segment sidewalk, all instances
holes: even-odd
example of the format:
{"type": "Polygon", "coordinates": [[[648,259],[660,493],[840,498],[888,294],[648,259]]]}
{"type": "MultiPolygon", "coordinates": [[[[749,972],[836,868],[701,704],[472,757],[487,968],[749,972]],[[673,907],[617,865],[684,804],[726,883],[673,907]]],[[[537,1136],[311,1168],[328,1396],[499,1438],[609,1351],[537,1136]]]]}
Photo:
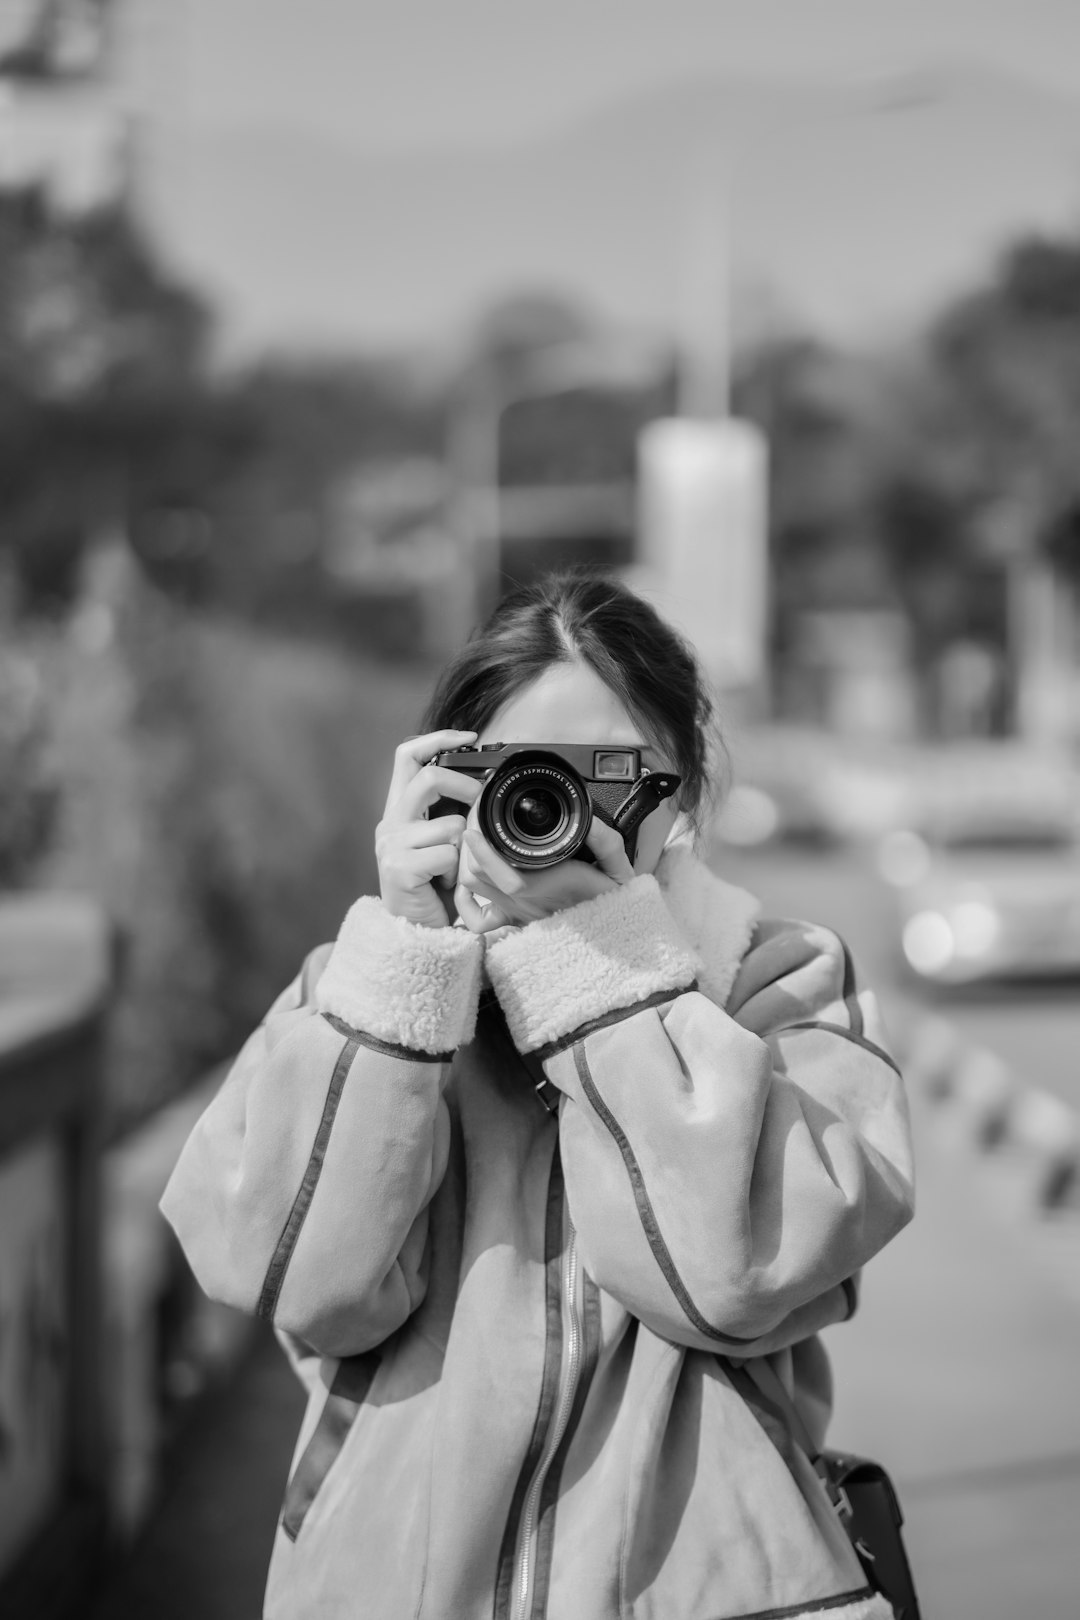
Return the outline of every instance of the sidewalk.
{"type": "Polygon", "coordinates": [[[1040,1224],[1010,1196],[964,1130],[942,1131],[936,1106],[915,1091],[913,1100],[918,1172],[917,1217],[911,1226],[867,1269],[860,1311],[852,1323],[826,1335],[836,1374],[837,1398],[831,1442],[880,1457],[893,1472],[906,1516],[905,1535],[926,1620],[1075,1620],[1080,1607],[1080,1406],[1076,1394],[1080,1349],[1080,1220],[1075,1213],[1040,1224]]]}
{"type": "Polygon", "coordinates": [[[177,1447],[166,1496],[130,1556],[89,1611],[85,1620],[259,1620],[267,1564],[292,1452],[304,1405],[302,1390],[271,1333],[261,1334],[252,1353],[224,1385],[206,1399],[177,1447]]]}
{"type": "Polygon", "coordinates": [[[1039,1061],[1030,1050],[1006,1058],[998,1048],[1017,1044],[1015,1040],[1002,1043],[1000,1030],[994,1045],[973,1036],[963,1027],[963,1010],[928,1014],[911,1009],[897,1024],[911,1033],[901,1057],[909,1093],[917,1090],[940,1109],[948,1125],[964,1131],[971,1144],[1007,1164],[1018,1184],[1023,1183],[1029,1210],[1080,1209],[1080,1078],[1076,1062],[1076,1045],[1080,1032],[1080,1014],[1072,1010],[1066,1018],[1058,1012],[1056,1041],[1043,1036],[1047,1049],[1039,1061]]]}
{"type": "MultiPolygon", "coordinates": [[[[913,1098],[919,1165],[919,1213],[913,1225],[867,1270],[860,1312],[853,1322],[828,1334],[839,1394],[831,1440],[881,1458],[895,1475],[906,1516],[906,1536],[927,1620],[1074,1620],[1080,1600],[1080,1426],[1076,1371],[1080,1363],[1080,1297],[1056,1290],[1053,1270],[1033,1262],[1031,1222],[1016,1221],[979,1179],[977,1162],[941,1139],[935,1109],[916,1092],[913,1098]]],[[[230,1387],[216,1394],[183,1445],[169,1494],[133,1556],[88,1620],[257,1620],[272,1535],[301,1408],[300,1391],[272,1339],[265,1338],[230,1387]]],[[[1074,1268],[1080,1266],[1080,1224],[1070,1220],[1059,1232],[1074,1268]]]]}

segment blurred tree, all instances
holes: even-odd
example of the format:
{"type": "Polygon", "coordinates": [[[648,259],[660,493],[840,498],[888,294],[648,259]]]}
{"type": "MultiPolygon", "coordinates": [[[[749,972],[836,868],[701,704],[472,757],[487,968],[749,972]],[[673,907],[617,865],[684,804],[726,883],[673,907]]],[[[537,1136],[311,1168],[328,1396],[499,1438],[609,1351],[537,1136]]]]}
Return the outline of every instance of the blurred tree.
{"type": "Polygon", "coordinates": [[[81,76],[96,66],[107,43],[110,21],[109,0],[32,0],[31,4],[22,8],[25,13],[21,35],[0,56],[0,75],[11,79],[44,80],[81,76]]]}
{"type": "Polygon", "coordinates": [[[595,336],[597,328],[595,318],[570,296],[543,289],[526,289],[511,294],[493,304],[478,322],[470,340],[467,367],[479,366],[507,386],[512,386],[519,374],[540,351],[555,347],[585,343],[595,336]]]}
{"type": "Polygon", "coordinates": [[[411,379],[405,367],[357,358],[347,361],[266,359],[221,383],[217,398],[212,465],[192,456],[193,481],[183,502],[178,491],[173,502],[173,517],[183,504],[201,511],[210,540],[208,589],[215,600],[251,617],[282,623],[322,622],[328,586],[320,565],[330,508],[341,484],[365,464],[442,452],[445,403],[440,388],[411,379]]]}
{"type": "Polygon", "coordinates": [[[58,786],[50,732],[50,719],[43,682],[32,660],[16,647],[0,646],[0,888],[14,887],[30,878],[54,831],[58,807],[58,786]]]}
{"type": "Polygon", "coordinates": [[[802,333],[770,337],[743,358],[734,382],[733,403],[736,413],[758,423],[769,445],[769,534],[772,592],[771,638],[773,659],[782,683],[787,664],[796,656],[801,615],[811,610],[880,605],[889,588],[876,526],[871,522],[874,458],[872,445],[874,427],[868,403],[871,383],[864,363],[802,333]]]}
{"type": "Polygon", "coordinates": [[[1070,515],[1080,506],[1080,470],[1075,449],[1080,428],[1080,239],[1032,236],[1019,240],[1003,254],[987,284],[955,302],[933,326],[930,343],[931,357],[951,398],[955,437],[962,442],[972,500],[981,506],[984,522],[974,521],[987,549],[1024,554],[1043,547],[1066,571],[1076,567],[1070,515]],[[1012,535],[1003,533],[1002,519],[1006,513],[1012,522],[1012,535]]]}
{"type": "Polygon", "coordinates": [[[477,329],[465,380],[478,388],[480,409],[499,418],[499,482],[512,485],[614,483],[634,478],[637,434],[647,420],[675,409],[674,356],[629,331],[610,327],[575,302],[555,294],[525,292],[497,303],[477,329]]]}
{"type": "Polygon", "coordinates": [[[10,548],[25,609],[64,608],[72,598],[86,540],[109,525],[127,532],[137,556],[156,583],[183,601],[220,600],[242,611],[291,610],[318,588],[315,568],[327,495],[346,469],[365,458],[437,450],[444,434],[438,392],[411,384],[403,369],[388,362],[267,360],[230,375],[210,372],[211,321],[204,301],[160,263],[130,215],[119,205],[77,217],[57,216],[37,188],[0,195],[0,541],[10,548]]]}
{"type": "Polygon", "coordinates": [[[25,607],[38,610],[70,601],[83,546],[94,529],[123,516],[127,479],[136,461],[143,477],[169,452],[171,437],[162,405],[197,386],[205,356],[210,323],[201,300],[163,271],[124,208],[111,206],[79,217],[55,215],[39,188],[0,192],[0,542],[10,545],[25,607]]]}
{"type": "Polygon", "coordinates": [[[1061,573],[1072,582],[1074,589],[1080,590],[1080,502],[1070,505],[1066,504],[1046,529],[1045,542],[1047,553],[1061,573]]]}

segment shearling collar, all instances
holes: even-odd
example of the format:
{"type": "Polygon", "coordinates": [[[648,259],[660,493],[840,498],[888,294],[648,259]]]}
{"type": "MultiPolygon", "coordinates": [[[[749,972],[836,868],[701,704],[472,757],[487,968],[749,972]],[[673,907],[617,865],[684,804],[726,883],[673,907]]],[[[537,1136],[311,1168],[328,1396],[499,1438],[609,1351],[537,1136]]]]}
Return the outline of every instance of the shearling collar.
{"type": "Polygon", "coordinates": [[[688,844],[680,841],[667,845],[654,873],[672,916],[700,960],[699,989],[720,1006],[725,1005],[750,942],[762,905],[752,894],[719,878],[700,860],[688,844]]]}

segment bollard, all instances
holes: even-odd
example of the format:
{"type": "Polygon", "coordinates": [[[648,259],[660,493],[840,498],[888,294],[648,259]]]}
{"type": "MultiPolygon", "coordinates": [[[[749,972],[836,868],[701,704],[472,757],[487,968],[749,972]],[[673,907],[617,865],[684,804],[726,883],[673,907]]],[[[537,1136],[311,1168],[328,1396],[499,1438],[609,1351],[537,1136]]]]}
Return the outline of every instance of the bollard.
{"type": "Polygon", "coordinates": [[[989,1149],[1001,1146],[1009,1135],[1012,1116],[1018,1101],[1018,1089],[1008,1067],[996,1053],[981,1047],[973,1047],[963,1054],[954,1073],[952,1088],[955,1101],[964,1111],[970,1132],[979,1146],[989,1149]]]}
{"type": "Polygon", "coordinates": [[[1039,1087],[1022,1084],[1005,1062],[992,1050],[966,1044],[944,1019],[930,1016],[917,1025],[906,1056],[905,1069],[935,1104],[949,1104],[957,1119],[963,1121],[965,1135],[980,1148],[1009,1154],[1030,1187],[1030,1204],[1038,1211],[1053,1212],[1076,1202],[1080,1184],[1080,1120],[1075,1109],[1058,1096],[1039,1087]]]}
{"type": "Polygon", "coordinates": [[[1013,1109],[1011,1135],[1014,1142],[1034,1163],[1034,1196],[1037,1206],[1044,1210],[1056,1210],[1069,1201],[1080,1181],[1080,1129],[1075,1112],[1060,1098],[1039,1088],[1032,1087],[1024,1092],[1013,1109]]]}
{"type": "Polygon", "coordinates": [[[903,1067],[912,1080],[920,1083],[928,1096],[935,1101],[943,1101],[952,1095],[955,1075],[961,1053],[961,1043],[955,1030],[944,1018],[926,1017],[918,1021],[911,1039],[901,1047],[903,1067]]]}

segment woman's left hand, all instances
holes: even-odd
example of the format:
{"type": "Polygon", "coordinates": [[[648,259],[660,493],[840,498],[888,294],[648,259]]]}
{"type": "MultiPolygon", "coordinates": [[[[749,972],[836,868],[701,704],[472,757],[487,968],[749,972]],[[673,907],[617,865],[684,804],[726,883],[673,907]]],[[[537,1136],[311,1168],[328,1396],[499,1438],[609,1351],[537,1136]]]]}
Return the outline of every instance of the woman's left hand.
{"type": "Polygon", "coordinates": [[[462,847],[454,899],[459,916],[473,933],[490,935],[494,930],[521,926],[586,901],[629,882],[635,876],[620,834],[594,815],[585,841],[596,859],[596,866],[572,858],[533,873],[512,867],[489,844],[470,816],[462,847]],[[477,896],[489,903],[479,906],[477,896]]]}

